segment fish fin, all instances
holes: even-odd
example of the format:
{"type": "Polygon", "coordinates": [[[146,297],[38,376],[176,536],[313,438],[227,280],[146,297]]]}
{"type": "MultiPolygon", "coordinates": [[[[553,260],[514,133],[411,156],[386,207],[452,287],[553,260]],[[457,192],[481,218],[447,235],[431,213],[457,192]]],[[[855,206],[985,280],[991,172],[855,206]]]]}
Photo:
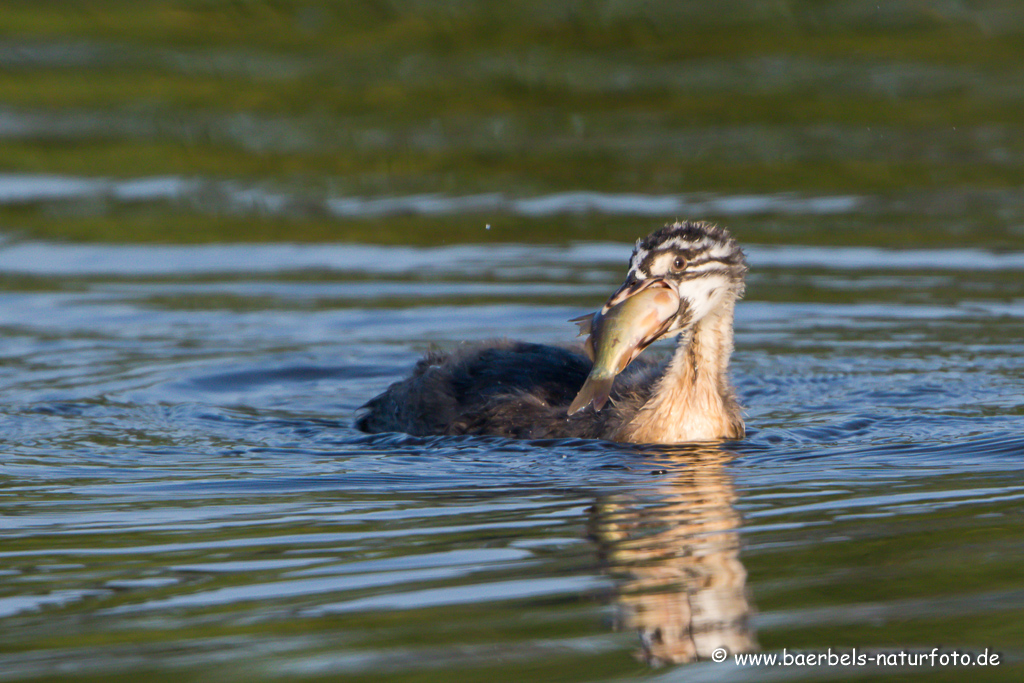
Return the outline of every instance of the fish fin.
{"type": "Polygon", "coordinates": [[[654,340],[649,338],[644,340],[633,349],[629,356],[624,358],[618,369],[619,374],[642,353],[654,340]]]}
{"type": "Polygon", "coordinates": [[[585,352],[591,361],[594,362],[596,358],[594,346],[594,340],[593,336],[589,336],[583,344],[583,348],[585,352]]]}
{"type": "Polygon", "coordinates": [[[578,325],[579,328],[577,336],[588,336],[583,345],[584,350],[592,362],[595,360],[595,353],[592,333],[594,324],[594,319],[598,313],[590,313],[569,320],[578,325]]]}
{"type": "Polygon", "coordinates": [[[568,320],[577,324],[579,328],[577,336],[591,335],[593,328],[593,320],[596,313],[590,313],[568,320]]]}
{"type": "Polygon", "coordinates": [[[567,414],[572,415],[584,408],[592,402],[596,411],[602,410],[610,395],[614,377],[606,378],[596,378],[590,375],[568,409],[567,414]]]}

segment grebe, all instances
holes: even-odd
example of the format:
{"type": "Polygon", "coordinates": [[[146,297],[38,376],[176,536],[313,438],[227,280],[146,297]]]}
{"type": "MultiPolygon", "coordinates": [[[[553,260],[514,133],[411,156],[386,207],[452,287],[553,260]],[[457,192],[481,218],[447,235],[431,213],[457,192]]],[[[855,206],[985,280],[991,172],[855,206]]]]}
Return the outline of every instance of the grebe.
{"type": "Polygon", "coordinates": [[[666,363],[637,359],[615,378],[609,404],[602,411],[589,406],[568,416],[568,409],[590,373],[594,363],[579,350],[506,340],[467,344],[451,352],[431,351],[418,363],[411,377],[396,383],[361,407],[367,411],[355,424],[365,432],[403,432],[415,435],[489,434],[517,438],[590,438],[639,443],[679,443],[741,438],[745,433],[741,412],[727,375],[733,344],[734,306],[743,293],[747,265],[743,252],[727,230],[711,224],[687,221],[669,224],[635,243],[625,283],[613,294],[605,308],[649,287],[655,279],[678,296],[678,310],[659,338],[678,336],[677,348],[666,363]]]}

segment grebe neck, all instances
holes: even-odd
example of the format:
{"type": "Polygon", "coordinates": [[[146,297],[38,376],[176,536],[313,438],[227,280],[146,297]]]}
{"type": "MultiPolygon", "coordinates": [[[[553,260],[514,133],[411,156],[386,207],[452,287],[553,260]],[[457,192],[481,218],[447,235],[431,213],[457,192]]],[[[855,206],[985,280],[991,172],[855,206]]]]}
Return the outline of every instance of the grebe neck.
{"type": "Polygon", "coordinates": [[[728,378],[729,361],[733,350],[733,321],[735,301],[729,300],[681,335],[674,354],[656,384],[651,396],[634,417],[622,427],[618,435],[619,440],[643,443],[678,443],[743,438],[744,427],[740,409],[728,378]]]}

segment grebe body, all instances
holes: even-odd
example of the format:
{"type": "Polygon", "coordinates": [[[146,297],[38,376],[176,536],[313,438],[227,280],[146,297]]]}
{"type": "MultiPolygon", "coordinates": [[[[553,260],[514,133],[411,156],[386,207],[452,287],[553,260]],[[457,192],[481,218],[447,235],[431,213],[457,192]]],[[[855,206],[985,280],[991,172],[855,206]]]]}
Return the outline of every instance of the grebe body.
{"type": "Polygon", "coordinates": [[[679,307],[660,330],[660,338],[678,336],[675,352],[662,364],[639,357],[614,378],[608,404],[569,410],[595,366],[582,350],[505,340],[466,344],[450,352],[429,352],[417,365],[411,376],[394,384],[367,403],[355,426],[366,432],[404,432],[415,435],[456,434],[487,434],[518,438],[590,438],[643,443],[678,443],[740,438],[745,434],[741,411],[728,377],[729,362],[733,349],[733,315],[736,302],[742,297],[747,267],[744,254],[726,229],[700,222],[679,222],[667,225],[636,242],[625,281],[604,306],[602,313],[655,284],[670,289],[679,307]]]}

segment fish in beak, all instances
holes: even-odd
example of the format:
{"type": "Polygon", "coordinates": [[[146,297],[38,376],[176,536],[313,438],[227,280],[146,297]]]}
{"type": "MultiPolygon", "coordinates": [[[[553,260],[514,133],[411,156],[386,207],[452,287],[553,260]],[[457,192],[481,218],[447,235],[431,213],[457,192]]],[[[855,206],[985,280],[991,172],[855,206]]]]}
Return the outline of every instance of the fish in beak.
{"type": "Polygon", "coordinates": [[[580,327],[579,335],[589,335],[583,346],[594,363],[589,376],[568,410],[569,416],[593,403],[596,410],[600,410],[608,400],[614,380],[644,349],[667,332],[679,311],[679,296],[674,284],[660,278],[650,278],[644,280],[628,282],[612,295],[599,312],[573,319],[580,327]]]}

